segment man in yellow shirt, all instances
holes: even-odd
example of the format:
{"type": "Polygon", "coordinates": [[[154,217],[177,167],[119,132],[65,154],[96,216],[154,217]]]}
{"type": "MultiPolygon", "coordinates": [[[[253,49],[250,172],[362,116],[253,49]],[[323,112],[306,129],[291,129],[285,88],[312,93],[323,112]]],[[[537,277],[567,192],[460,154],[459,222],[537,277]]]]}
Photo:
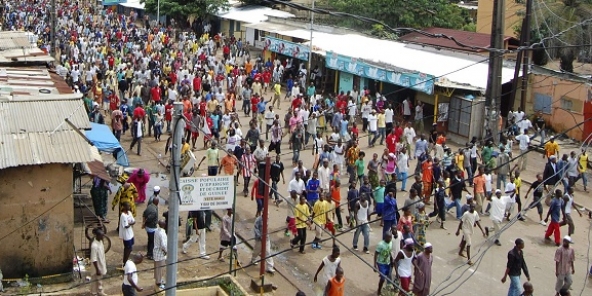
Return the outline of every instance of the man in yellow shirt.
{"type": "Polygon", "coordinates": [[[558,156],[559,156],[559,145],[554,141],[554,137],[552,136],[551,135],[549,142],[547,142],[544,146],[545,153],[543,156],[543,158],[548,158],[553,155],[558,156]]]}
{"type": "Polygon", "coordinates": [[[295,206],[294,213],[295,218],[296,222],[297,234],[295,238],[290,241],[290,247],[294,248],[297,243],[299,243],[299,251],[301,254],[305,254],[304,248],[306,241],[306,234],[307,228],[311,223],[309,219],[311,214],[310,209],[306,202],[305,196],[300,196],[299,204],[295,206]]]}
{"type": "Polygon", "coordinates": [[[586,172],[588,164],[588,157],[586,153],[586,149],[582,147],[582,152],[579,157],[578,160],[578,168],[579,176],[575,179],[574,184],[581,178],[583,181],[584,191],[588,192],[587,187],[587,179],[586,172]]]}
{"type": "Polygon", "coordinates": [[[315,224],[315,237],[312,244],[312,249],[320,249],[320,242],[322,238],[323,231],[325,227],[327,220],[327,215],[329,204],[323,199],[323,195],[321,193],[318,200],[315,203],[313,207],[313,220],[315,224]]]}
{"type": "Polygon", "coordinates": [[[377,125],[380,138],[380,145],[383,145],[384,140],[386,136],[386,119],[385,114],[383,109],[377,116],[377,125]]]}
{"type": "Polygon", "coordinates": [[[280,82],[276,82],[273,87],[274,96],[273,98],[272,105],[270,106],[274,106],[277,101],[277,109],[280,110],[280,102],[281,86],[280,82]]]}

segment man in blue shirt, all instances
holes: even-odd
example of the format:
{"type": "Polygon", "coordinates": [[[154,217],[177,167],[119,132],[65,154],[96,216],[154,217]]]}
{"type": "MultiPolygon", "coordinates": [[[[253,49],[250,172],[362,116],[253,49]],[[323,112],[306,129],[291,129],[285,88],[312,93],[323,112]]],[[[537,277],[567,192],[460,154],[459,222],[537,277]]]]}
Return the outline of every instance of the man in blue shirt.
{"type": "Polygon", "coordinates": [[[320,181],[318,178],[318,172],[315,171],[311,179],[309,179],[306,185],[306,197],[309,207],[311,207],[312,212],[312,208],[316,202],[319,198],[319,193],[320,181]]]}
{"type": "Polygon", "coordinates": [[[291,98],[292,93],[292,89],[294,85],[294,82],[291,75],[290,75],[286,82],[286,89],[287,87],[285,99],[287,99],[291,98]]]}
{"type": "Polygon", "coordinates": [[[548,222],[550,216],[552,221],[548,224],[548,228],[545,234],[545,241],[550,241],[551,234],[554,234],[554,240],[557,247],[561,244],[560,224],[561,215],[565,216],[562,197],[562,191],[556,188],[554,197],[551,201],[549,210],[546,217],[544,221],[548,222]]]}
{"type": "Polygon", "coordinates": [[[383,229],[382,234],[390,231],[392,225],[397,225],[398,221],[398,208],[395,196],[393,191],[389,191],[385,197],[383,211],[383,229]]]}

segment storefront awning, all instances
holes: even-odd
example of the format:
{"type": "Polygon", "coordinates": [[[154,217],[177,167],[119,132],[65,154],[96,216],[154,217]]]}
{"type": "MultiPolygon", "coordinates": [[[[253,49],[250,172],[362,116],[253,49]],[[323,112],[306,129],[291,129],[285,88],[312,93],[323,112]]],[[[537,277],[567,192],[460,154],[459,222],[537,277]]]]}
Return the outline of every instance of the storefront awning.
{"type": "MultiPolygon", "coordinates": [[[[394,41],[378,39],[355,34],[338,35],[330,34],[321,38],[313,38],[313,52],[324,52],[328,63],[335,54],[341,59],[348,57],[352,60],[348,63],[354,66],[356,61],[371,65],[376,68],[388,70],[394,73],[411,73],[441,78],[445,78],[446,85],[458,85],[458,88],[485,90],[487,85],[488,65],[484,57],[465,57],[452,52],[429,49],[394,41]]],[[[503,67],[502,72],[502,83],[506,83],[512,80],[514,75],[514,69],[503,67]]],[[[434,85],[438,85],[438,81],[435,81],[434,85]]]]}
{"type": "Polygon", "coordinates": [[[268,20],[270,16],[280,18],[291,18],[296,17],[291,13],[262,6],[254,5],[249,6],[239,7],[232,7],[227,10],[216,13],[216,16],[225,19],[237,21],[249,24],[263,22],[268,20]]]}
{"type": "Polygon", "coordinates": [[[129,8],[144,10],[145,8],[145,3],[142,3],[138,0],[129,0],[124,3],[119,3],[119,5],[129,8]]]}
{"type": "MultiPolygon", "coordinates": [[[[310,30],[306,30],[306,29],[284,24],[265,22],[258,23],[245,25],[245,27],[255,29],[266,32],[277,34],[284,36],[302,39],[308,41],[310,40],[311,34],[310,30]]],[[[319,35],[324,33],[317,32],[313,32],[313,38],[321,36],[319,35]]]]}

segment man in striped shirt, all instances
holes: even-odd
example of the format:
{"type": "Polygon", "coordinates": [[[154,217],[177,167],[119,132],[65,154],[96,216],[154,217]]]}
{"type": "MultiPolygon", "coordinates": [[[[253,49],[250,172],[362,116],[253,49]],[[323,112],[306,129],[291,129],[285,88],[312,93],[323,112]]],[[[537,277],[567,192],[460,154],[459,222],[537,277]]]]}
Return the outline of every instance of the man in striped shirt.
{"type": "Polygon", "coordinates": [[[243,177],[244,181],[244,186],[243,193],[246,198],[248,194],[248,192],[250,179],[253,172],[257,173],[257,165],[256,161],[254,157],[251,153],[250,147],[246,145],[245,150],[245,154],[243,154],[241,158],[242,172],[243,177]]]}

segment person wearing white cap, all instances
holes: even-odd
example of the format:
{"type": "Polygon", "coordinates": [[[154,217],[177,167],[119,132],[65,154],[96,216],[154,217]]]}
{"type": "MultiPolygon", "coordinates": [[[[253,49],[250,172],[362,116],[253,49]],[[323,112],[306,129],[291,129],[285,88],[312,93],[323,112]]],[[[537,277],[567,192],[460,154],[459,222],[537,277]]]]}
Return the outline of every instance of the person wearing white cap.
{"type": "Polygon", "coordinates": [[[555,287],[556,295],[560,295],[560,290],[569,290],[573,281],[572,276],[575,272],[574,262],[575,260],[575,253],[573,248],[569,248],[573,241],[570,236],[564,236],[563,239],[562,244],[556,251],[554,256],[554,260],[556,263],[555,274],[557,278],[555,287]]]}
{"type": "Polygon", "coordinates": [[[415,262],[416,266],[414,274],[414,283],[412,291],[417,296],[428,296],[430,293],[432,270],[433,258],[432,254],[433,250],[433,247],[431,243],[427,242],[424,246],[424,251],[415,257],[415,262]]]}
{"type": "MultiPolygon", "coordinates": [[[[506,207],[506,202],[501,198],[502,194],[501,190],[496,189],[495,196],[489,197],[491,207],[490,214],[490,218],[493,224],[493,229],[496,233],[495,240],[495,245],[502,246],[499,240],[500,234],[501,224],[505,215],[506,207]]],[[[490,228],[485,227],[486,236],[490,235],[489,234],[490,228]]]]}
{"type": "Polygon", "coordinates": [[[160,186],[154,186],[153,189],[153,194],[149,197],[148,204],[151,204],[154,199],[157,198],[158,198],[161,203],[162,201],[164,205],[165,204],[168,202],[165,200],[159,195],[161,190],[160,186]]]}
{"type": "Polygon", "coordinates": [[[487,237],[486,233],[481,226],[479,222],[480,218],[478,214],[475,210],[475,205],[471,202],[469,205],[469,210],[463,214],[456,232],[456,236],[459,236],[462,229],[463,235],[460,245],[459,256],[465,257],[463,252],[466,245],[467,253],[468,265],[473,265],[473,262],[471,260],[471,249],[472,241],[471,237],[474,233],[474,229],[475,225],[479,228],[485,237],[487,237]]]}
{"type": "Polygon", "coordinates": [[[401,289],[406,292],[411,292],[410,288],[412,272],[412,265],[415,269],[419,269],[415,260],[416,254],[414,250],[415,243],[412,238],[407,238],[404,242],[404,247],[397,255],[394,259],[394,268],[396,275],[400,280],[401,289]]]}

